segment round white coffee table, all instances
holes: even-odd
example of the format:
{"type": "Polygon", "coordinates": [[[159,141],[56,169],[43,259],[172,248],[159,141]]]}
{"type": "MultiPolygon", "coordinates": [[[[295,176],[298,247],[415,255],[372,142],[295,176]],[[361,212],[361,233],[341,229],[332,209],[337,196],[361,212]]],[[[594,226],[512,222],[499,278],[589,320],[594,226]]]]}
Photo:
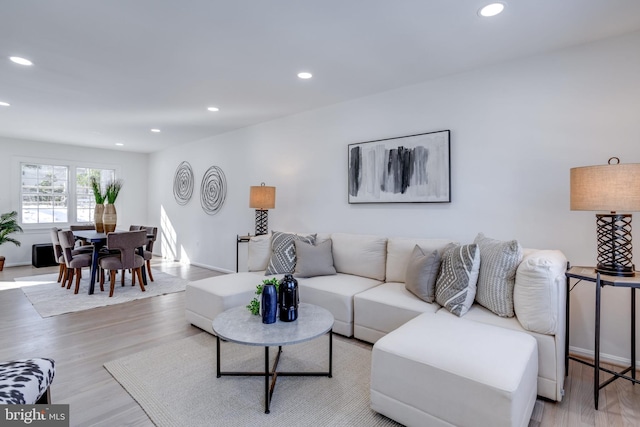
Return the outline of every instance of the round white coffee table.
{"type": "Polygon", "coordinates": [[[263,324],[261,316],[252,314],[243,306],[230,309],[216,316],[212,323],[213,330],[217,338],[217,377],[226,376],[265,376],[265,413],[270,413],[270,403],[278,376],[323,376],[332,377],[332,329],[334,321],[333,315],[327,310],[316,305],[301,303],[298,309],[298,320],[291,322],[282,322],[278,319],[274,324],[263,324]],[[282,346],[297,344],[317,338],[329,332],[329,370],[325,372],[278,372],[277,367],[282,351],[282,346]],[[265,347],[265,367],[264,372],[243,372],[221,371],[220,344],[221,340],[247,345],[265,347]],[[272,370],[269,369],[269,346],[279,346],[272,370]]]}

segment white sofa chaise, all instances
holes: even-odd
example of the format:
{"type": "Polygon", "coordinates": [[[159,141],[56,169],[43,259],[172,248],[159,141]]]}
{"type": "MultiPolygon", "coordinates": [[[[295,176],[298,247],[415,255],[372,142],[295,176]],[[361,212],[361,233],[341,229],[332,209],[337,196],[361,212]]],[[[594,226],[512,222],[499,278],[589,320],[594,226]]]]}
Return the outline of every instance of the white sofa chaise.
{"type": "MultiPolygon", "coordinates": [[[[405,288],[405,275],[413,249],[417,245],[426,252],[443,249],[452,241],[445,239],[423,239],[386,237],[341,233],[317,234],[316,245],[331,239],[333,261],[337,274],[298,279],[301,301],[322,306],[331,312],[335,319],[334,331],[348,337],[352,336],[374,344],[383,337],[402,332],[401,327],[419,316],[426,327],[431,322],[454,322],[475,323],[535,338],[537,356],[535,394],[556,401],[562,400],[565,373],[564,364],[565,314],[565,281],[566,259],[560,251],[524,249],[522,261],[517,267],[513,292],[514,317],[500,317],[479,304],[473,304],[467,313],[461,317],[455,316],[435,302],[427,303],[405,288]]],[[[267,235],[252,238],[249,244],[248,272],[214,277],[190,283],[186,291],[186,317],[189,322],[212,334],[211,322],[217,314],[233,306],[246,305],[254,296],[256,285],[261,283],[271,256],[271,237],[267,235]]],[[[531,367],[523,362],[519,369],[528,373],[531,367]]],[[[417,333],[412,339],[421,340],[421,336],[417,333]]],[[[413,357],[409,352],[405,357],[413,357]]]]}

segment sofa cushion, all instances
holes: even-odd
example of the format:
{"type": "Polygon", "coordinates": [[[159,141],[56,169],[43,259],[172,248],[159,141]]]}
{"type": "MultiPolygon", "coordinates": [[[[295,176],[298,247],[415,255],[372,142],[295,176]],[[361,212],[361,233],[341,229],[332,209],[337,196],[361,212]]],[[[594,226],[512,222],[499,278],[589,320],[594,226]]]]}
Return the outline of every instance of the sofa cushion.
{"type": "Polygon", "coordinates": [[[565,287],[565,275],[567,261],[563,253],[557,250],[538,250],[526,255],[518,267],[516,274],[516,280],[514,290],[514,306],[517,317],[522,326],[529,331],[553,335],[557,333],[560,321],[558,314],[563,312],[561,305],[559,288],[565,287]]]}
{"type": "Polygon", "coordinates": [[[300,240],[314,245],[316,236],[315,234],[308,235],[304,235],[274,231],[271,240],[271,255],[265,275],[282,274],[288,274],[294,272],[296,261],[296,253],[294,240],[300,240]]]}
{"type": "Polygon", "coordinates": [[[441,308],[437,303],[428,303],[418,298],[406,289],[404,283],[392,282],[387,282],[360,293],[354,295],[354,336],[359,339],[373,343],[386,334],[394,330],[420,314],[428,312],[433,314],[441,308]]]}
{"type": "MultiPolygon", "coordinates": [[[[508,318],[495,315],[494,313],[478,304],[473,304],[470,309],[464,317],[465,320],[497,326],[529,334],[536,339],[538,347],[538,395],[554,400],[559,400],[561,397],[557,395],[556,389],[558,382],[562,383],[564,375],[558,373],[558,362],[564,358],[559,356],[555,337],[550,335],[546,335],[528,331],[521,325],[515,317],[508,318]]],[[[454,315],[445,310],[440,309],[436,314],[439,317],[445,317],[454,318],[454,315]]],[[[559,363],[562,368],[562,372],[564,372],[564,363],[559,363]]],[[[565,344],[561,339],[557,344],[562,345],[565,344]]]]}
{"type": "Polygon", "coordinates": [[[374,279],[353,275],[339,273],[334,276],[320,276],[309,278],[302,278],[298,280],[300,301],[307,303],[318,305],[330,311],[335,319],[333,331],[348,337],[353,336],[353,320],[354,316],[353,307],[353,303],[354,295],[379,285],[381,282],[374,279]]]}
{"type": "Polygon", "coordinates": [[[251,237],[248,243],[248,272],[261,271],[265,271],[267,268],[271,254],[271,234],[265,234],[267,235],[262,235],[251,237]]]}
{"type": "Polygon", "coordinates": [[[500,241],[486,237],[483,233],[479,233],[474,242],[479,246],[481,262],[477,286],[476,301],[496,314],[503,317],[514,317],[513,292],[516,270],[522,259],[522,248],[516,240],[506,241],[500,241]]]}
{"type": "Polygon", "coordinates": [[[440,270],[436,283],[436,301],[441,305],[454,314],[458,316],[462,316],[468,311],[474,300],[479,269],[480,259],[480,254],[476,244],[461,245],[453,244],[448,245],[443,254],[440,270]]]}
{"type": "Polygon", "coordinates": [[[342,273],[355,275],[383,281],[385,280],[386,248],[387,239],[383,237],[368,235],[349,234],[341,233],[333,233],[331,237],[333,244],[333,253],[334,265],[338,273],[342,273]]]}
{"type": "Polygon", "coordinates": [[[425,254],[430,253],[437,249],[442,253],[444,249],[449,243],[453,243],[453,240],[443,239],[424,239],[397,237],[388,238],[387,246],[386,269],[386,282],[405,282],[408,262],[416,245],[420,246],[425,254]]]}
{"type": "Polygon", "coordinates": [[[405,283],[406,289],[424,301],[431,303],[435,300],[435,284],[439,271],[441,260],[440,252],[437,249],[426,253],[422,250],[420,246],[416,245],[408,262],[405,283]]]}
{"type": "Polygon", "coordinates": [[[332,246],[332,240],[326,240],[314,245],[298,240],[294,240],[297,258],[294,277],[306,278],[318,276],[331,275],[337,274],[333,263],[332,246]]]}

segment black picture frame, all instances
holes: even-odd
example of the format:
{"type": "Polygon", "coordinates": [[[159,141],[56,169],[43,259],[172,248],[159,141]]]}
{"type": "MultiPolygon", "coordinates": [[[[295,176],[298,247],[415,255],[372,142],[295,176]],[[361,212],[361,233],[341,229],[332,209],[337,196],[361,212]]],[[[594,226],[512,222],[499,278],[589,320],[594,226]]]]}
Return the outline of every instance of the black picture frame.
{"type": "Polygon", "coordinates": [[[349,204],[374,203],[451,203],[450,130],[437,131],[357,143],[348,144],[348,200],[349,204]]]}

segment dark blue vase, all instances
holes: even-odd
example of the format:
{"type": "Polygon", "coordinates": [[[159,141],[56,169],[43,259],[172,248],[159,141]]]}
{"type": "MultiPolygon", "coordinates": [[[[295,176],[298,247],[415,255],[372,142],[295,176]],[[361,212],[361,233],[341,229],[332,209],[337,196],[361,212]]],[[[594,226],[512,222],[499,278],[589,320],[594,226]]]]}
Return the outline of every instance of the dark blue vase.
{"type": "Polygon", "coordinates": [[[275,323],[277,318],[277,294],[275,285],[271,284],[265,284],[263,288],[261,300],[262,318],[262,322],[267,324],[275,323]]]}
{"type": "Polygon", "coordinates": [[[286,322],[291,322],[296,320],[298,316],[298,307],[299,301],[298,284],[295,278],[290,274],[286,274],[283,279],[279,283],[279,304],[280,320],[286,322]]]}

